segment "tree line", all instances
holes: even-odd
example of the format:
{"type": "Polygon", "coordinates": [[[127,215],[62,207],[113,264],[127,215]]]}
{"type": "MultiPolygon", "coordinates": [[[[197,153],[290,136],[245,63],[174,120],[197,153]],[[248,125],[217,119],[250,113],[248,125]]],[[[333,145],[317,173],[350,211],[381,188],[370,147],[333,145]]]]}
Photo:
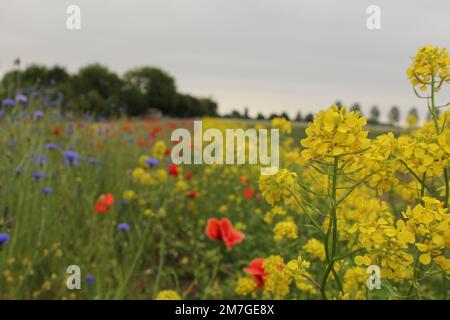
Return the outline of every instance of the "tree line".
{"type": "MultiPolygon", "coordinates": [[[[358,112],[368,119],[368,124],[377,125],[383,125],[394,126],[398,125],[401,120],[402,113],[401,115],[400,107],[395,105],[391,107],[387,115],[387,122],[382,122],[380,118],[381,116],[381,112],[378,106],[372,106],[369,111],[369,115],[364,115],[360,103],[353,103],[349,108],[349,110],[358,112]]],[[[280,117],[297,122],[312,122],[314,119],[314,113],[309,113],[304,116],[302,114],[299,110],[292,119],[286,112],[276,113],[271,113],[270,115],[266,116],[261,113],[259,113],[254,117],[249,116],[248,108],[244,108],[242,113],[237,110],[233,110],[229,113],[224,115],[225,118],[249,119],[260,120],[271,120],[274,118],[280,117]]],[[[407,122],[418,122],[419,118],[417,107],[411,107],[406,116],[407,122]]],[[[339,101],[334,102],[338,107],[342,107],[344,105],[339,101]]]]}
{"type": "MultiPolygon", "coordinates": [[[[188,94],[178,92],[175,80],[170,74],[160,68],[144,66],[129,70],[120,76],[102,64],[90,64],[79,69],[77,73],[71,74],[64,68],[60,66],[47,67],[42,65],[33,64],[23,69],[20,68],[20,59],[15,61],[16,68],[6,73],[0,81],[0,100],[11,98],[22,93],[37,97],[46,105],[61,105],[63,110],[67,110],[79,114],[88,114],[105,117],[122,115],[133,116],[144,116],[156,110],[166,116],[185,118],[206,116],[219,117],[217,104],[213,99],[206,97],[198,97],[188,94]]],[[[248,107],[241,113],[237,109],[221,116],[228,118],[270,120],[276,117],[283,117],[290,120],[308,122],[313,121],[314,117],[313,113],[302,115],[300,111],[291,119],[287,112],[273,113],[267,116],[259,112],[256,117],[250,117],[248,107]]],[[[377,106],[373,106],[366,117],[369,124],[398,125],[401,119],[401,114],[399,106],[392,106],[387,116],[388,124],[380,121],[381,112],[377,106]]],[[[418,122],[418,114],[417,109],[412,107],[407,114],[407,120],[414,119],[418,122]]],[[[350,106],[350,110],[362,113],[360,103],[355,103],[350,106]]],[[[341,101],[336,101],[335,105],[342,106],[341,101]]]]}
{"type": "Polygon", "coordinates": [[[159,110],[163,115],[175,117],[186,117],[217,116],[217,104],[213,99],[206,97],[198,97],[188,94],[178,92],[175,80],[170,74],[159,68],[146,66],[132,69],[120,76],[102,64],[90,64],[79,69],[77,73],[71,75],[65,68],[58,66],[49,67],[33,64],[21,70],[20,60],[15,62],[16,68],[3,75],[0,84],[0,96],[2,100],[15,97],[18,93],[41,98],[44,104],[61,104],[63,110],[69,110],[81,114],[89,114],[106,117],[124,114],[130,116],[143,116],[152,111],[159,110]]]}

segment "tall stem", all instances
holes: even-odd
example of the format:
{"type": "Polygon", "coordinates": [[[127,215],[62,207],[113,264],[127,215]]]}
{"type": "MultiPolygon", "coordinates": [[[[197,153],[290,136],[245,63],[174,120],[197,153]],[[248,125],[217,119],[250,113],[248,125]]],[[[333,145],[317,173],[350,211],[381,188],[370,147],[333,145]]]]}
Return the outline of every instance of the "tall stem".
{"type": "Polygon", "coordinates": [[[338,166],[339,160],[337,156],[334,159],[332,179],[331,202],[330,223],[325,241],[327,257],[327,266],[323,275],[321,283],[321,294],[323,299],[327,299],[326,292],[326,284],[328,280],[329,274],[333,271],[334,276],[338,282],[337,273],[334,269],[335,257],[337,250],[337,205],[336,196],[338,173],[338,166]],[[328,254],[328,243],[330,234],[332,238],[331,250],[328,254]]]}

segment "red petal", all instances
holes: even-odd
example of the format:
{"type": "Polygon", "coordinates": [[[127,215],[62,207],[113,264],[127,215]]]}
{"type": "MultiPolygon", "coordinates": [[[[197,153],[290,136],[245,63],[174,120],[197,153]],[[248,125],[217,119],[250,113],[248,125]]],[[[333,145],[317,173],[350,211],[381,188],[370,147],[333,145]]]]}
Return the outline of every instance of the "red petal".
{"type": "Polygon", "coordinates": [[[206,228],[206,235],[212,240],[217,240],[217,239],[221,238],[220,226],[219,225],[219,220],[215,218],[212,218],[208,220],[206,228]]]}

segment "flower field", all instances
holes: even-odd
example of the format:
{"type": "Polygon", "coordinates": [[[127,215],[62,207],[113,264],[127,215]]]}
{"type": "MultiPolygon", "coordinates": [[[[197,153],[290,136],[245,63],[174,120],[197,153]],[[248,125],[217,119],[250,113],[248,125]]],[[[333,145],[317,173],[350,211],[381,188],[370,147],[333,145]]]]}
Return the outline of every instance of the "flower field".
{"type": "Polygon", "coordinates": [[[450,85],[450,61],[446,49],[429,46],[419,49],[406,74],[423,108],[428,108],[430,119],[422,125],[394,132],[371,132],[363,116],[344,107],[332,106],[317,112],[313,121],[303,129],[282,118],[257,123],[203,117],[203,126],[223,130],[230,128],[275,128],[280,130],[280,170],[274,175],[261,176],[259,165],[174,165],[171,160],[171,132],[177,128],[192,128],[193,120],[163,119],[125,119],[106,121],[72,117],[23,95],[3,101],[0,118],[0,299],[447,299],[450,268],[450,218],[449,213],[450,115],[445,106],[437,105],[438,95],[450,85]],[[80,290],[68,290],[66,268],[71,265],[79,265],[82,277],[80,290]],[[380,287],[368,289],[369,268],[379,267],[380,287]]]}

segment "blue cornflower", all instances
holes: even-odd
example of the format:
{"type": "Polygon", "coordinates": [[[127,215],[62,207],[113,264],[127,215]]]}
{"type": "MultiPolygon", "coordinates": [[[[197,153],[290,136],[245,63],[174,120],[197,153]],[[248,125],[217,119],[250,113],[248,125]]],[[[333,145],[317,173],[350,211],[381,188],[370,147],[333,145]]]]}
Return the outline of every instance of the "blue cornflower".
{"type": "Polygon", "coordinates": [[[156,167],[158,164],[158,160],[154,158],[148,157],[150,158],[148,158],[145,160],[146,164],[150,167],[156,167]]]}
{"type": "Polygon", "coordinates": [[[37,180],[39,180],[45,177],[45,174],[39,171],[35,171],[34,173],[33,171],[33,177],[37,180]]]}
{"type": "Polygon", "coordinates": [[[74,151],[68,150],[69,151],[64,151],[63,155],[65,159],[65,164],[71,166],[79,166],[78,158],[79,160],[79,155],[78,153],[74,151]]]}
{"type": "Polygon", "coordinates": [[[89,285],[90,285],[94,284],[95,280],[95,276],[91,274],[88,274],[85,278],[86,283],[89,285]]]}
{"type": "Polygon", "coordinates": [[[45,154],[39,154],[41,155],[36,154],[34,155],[33,156],[34,161],[40,165],[41,166],[45,165],[47,161],[47,158],[45,154]]]}
{"type": "Polygon", "coordinates": [[[6,107],[11,107],[15,105],[15,101],[14,100],[9,98],[6,98],[2,100],[2,105],[6,107]]]}
{"type": "Polygon", "coordinates": [[[40,110],[36,110],[38,111],[35,111],[34,115],[34,119],[37,120],[44,116],[44,112],[40,110]]]}
{"type": "Polygon", "coordinates": [[[26,104],[28,100],[27,96],[26,96],[22,94],[17,94],[15,98],[16,101],[21,104],[26,104]]]}
{"type": "Polygon", "coordinates": [[[4,111],[2,110],[0,110],[0,117],[1,119],[4,115],[4,111]]]}
{"type": "Polygon", "coordinates": [[[117,225],[117,230],[122,231],[127,231],[131,228],[130,227],[127,223],[122,223],[117,225]]]}
{"type": "Polygon", "coordinates": [[[41,190],[46,194],[49,194],[53,192],[53,189],[50,187],[45,187],[41,190]]]}
{"type": "Polygon", "coordinates": [[[10,235],[6,233],[0,233],[0,245],[1,245],[9,241],[10,239],[10,235]]]}
{"type": "Polygon", "coordinates": [[[48,143],[44,145],[44,149],[49,150],[54,150],[58,148],[58,144],[54,143],[48,143]]]}

